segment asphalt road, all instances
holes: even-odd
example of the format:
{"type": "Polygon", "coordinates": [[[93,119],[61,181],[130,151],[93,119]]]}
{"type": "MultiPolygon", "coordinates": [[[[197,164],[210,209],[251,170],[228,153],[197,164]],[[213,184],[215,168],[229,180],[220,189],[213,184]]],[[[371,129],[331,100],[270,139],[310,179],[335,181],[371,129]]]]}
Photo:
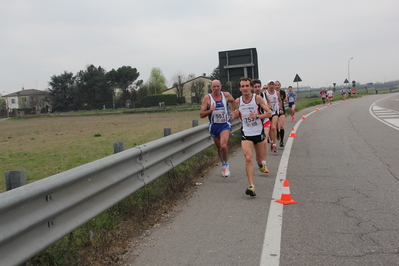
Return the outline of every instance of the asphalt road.
{"type": "Polygon", "coordinates": [[[305,114],[306,120],[292,122],[287,118],[286,127],[286,148],[280,148],[277,154],[269,154],[268,162],[269,174],[265,174],[255,169],[255,181],[257,196],[252,198],[244,194],[247,184],[243,156],[240,149],[230,156],[231,177],[225,178],[221,177],[221,166],[217,167],[201,180],[202,183],[187,201],[176,209],[175,213],[147,232],[136,248],[126,258],[129,265],[317,265],[399,265],[399,118],[399,93],[372,95],[343,102],[334,102],[330,107],[324,106],[313,107],[299,112],[299,117],[305,114]],[[280,198],[283,179],[289,180],[291,197],[299,203],[284,206],[273,201],[280,198]],[[297,138],[288,137],[293,127],[297,138]]]}

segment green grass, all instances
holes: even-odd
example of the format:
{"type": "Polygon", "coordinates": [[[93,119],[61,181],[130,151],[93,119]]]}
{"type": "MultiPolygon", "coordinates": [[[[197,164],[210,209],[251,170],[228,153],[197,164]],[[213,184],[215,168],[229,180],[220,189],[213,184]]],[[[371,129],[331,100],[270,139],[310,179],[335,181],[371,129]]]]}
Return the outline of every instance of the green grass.
{"type": "MultiPolygon", "coordinates": [[[[192,120],[198,120],[199,124],[207,123],[207,119],[199,119],[199,109],[194,111],[178,112],[127,114],[114,114],[102,116],[74,116],[62,117],[40,116],[32,118],[16,118],[0,122],[0,140],[1,144],[0,161],[0,174],[13,170],[23,170],[28,183],[50,176],[113,154],[113,142],[123,142],[125,150],[163,137],[163,128],[170,128],[175,133],[192,127],[192,120]]],[[[0,178],[0,192],[5,192],[5,178],[0,178]]]]}

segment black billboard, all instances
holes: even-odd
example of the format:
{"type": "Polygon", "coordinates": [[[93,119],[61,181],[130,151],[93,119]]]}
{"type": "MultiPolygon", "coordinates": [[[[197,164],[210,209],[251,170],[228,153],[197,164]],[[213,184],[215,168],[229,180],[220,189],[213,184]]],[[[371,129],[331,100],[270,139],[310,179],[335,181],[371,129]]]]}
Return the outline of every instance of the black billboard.
{"type": "Polygon", "coordinates": [[[229,81],[234,81],[238,82],[241,77],[247,77],[253,79],[259,79],[257,53],[256,48],[248,48],[246,49],[223,51],[219,51],[219,68],[221,80],[222,83],[225,83],[229,81]]]}

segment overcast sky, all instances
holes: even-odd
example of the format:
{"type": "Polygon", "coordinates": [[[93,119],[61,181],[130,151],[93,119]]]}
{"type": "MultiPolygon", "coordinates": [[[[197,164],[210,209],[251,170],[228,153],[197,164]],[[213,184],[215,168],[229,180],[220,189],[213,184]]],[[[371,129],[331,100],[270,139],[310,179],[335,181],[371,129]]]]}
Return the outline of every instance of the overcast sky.
{"type": "Polygon", "coordinates": [[[0,93],[5,94],[24,89],[46,89],[51,76],[61,74],[65,71],[76,73],[91,64],[103,67],[108,71],[126,65],[136,68],[140,74],[139,79],[147,80],[153,67],[159,67],[171,86],[173,76],[179,72],[183,74],[209,75],[218,64],[218,52],[246,48],[257,48],[260,78],[265,84],[268,79],[280,80],[283,87],[296,86],[293,80],[298,73],[302,80],[299,86],[322,87],[331,86],[334,82],[341,85],[347,77],[349,64],[350,79],[361,83],[399,80],[399,0],[336,0],[332,1],[312,0],[203,0],[199,1],[179,0],[115,0],[111,1],[93,0],[70,0],[66,1],[48,0],[0,0],[0,61],[0,93]]]}

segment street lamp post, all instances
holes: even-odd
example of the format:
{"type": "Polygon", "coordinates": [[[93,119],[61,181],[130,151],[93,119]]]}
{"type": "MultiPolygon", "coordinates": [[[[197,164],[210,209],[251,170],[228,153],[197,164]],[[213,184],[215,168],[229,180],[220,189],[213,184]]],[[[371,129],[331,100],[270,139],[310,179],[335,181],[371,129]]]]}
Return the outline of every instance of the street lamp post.
{"type": "Polygon", "coordinates": [[[350,79],[350,69],[349,65],[350,61],[354,58],[352,56],[348,61],[348,90],[350,87],[350,82],[351,84],[350,79]]]}

